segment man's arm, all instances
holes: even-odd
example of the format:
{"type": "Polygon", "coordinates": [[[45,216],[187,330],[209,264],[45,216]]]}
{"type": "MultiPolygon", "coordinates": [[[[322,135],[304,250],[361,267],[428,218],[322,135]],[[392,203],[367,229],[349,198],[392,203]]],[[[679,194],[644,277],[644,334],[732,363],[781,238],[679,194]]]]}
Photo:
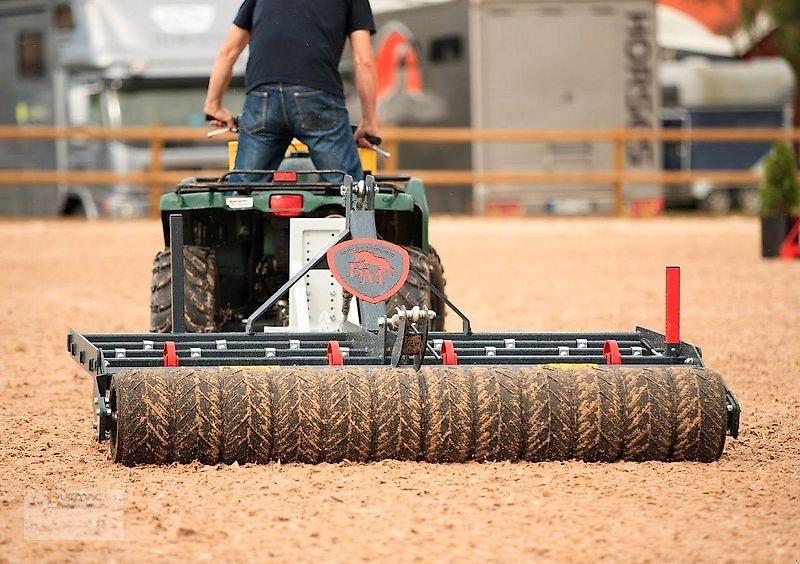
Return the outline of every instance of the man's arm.
{"type": "Polygon", "coordinates": [[[233,113],[222,105],[223,97],[232,77],[233,67],[244,49],[249,43],[250,35],[248,31],[233,24],[217,56],[212,69],[204,109],[205,113],[216,118],[210,122],[216,127],[233,127],[233,113]]]}
{"type": "Polygon", "coordinates": [[[353,56],[355,75],[356,89],[359,97],[361,109],[361,121],[354,135],[357,143],[364,148],[371,145],[364,139],[365,135],[378,136],[378,130],[376,104],[376,67],[374,55],[371,43],[371,35],[369,30],[356,30],[350,34],[350,40],[353,56]]]}

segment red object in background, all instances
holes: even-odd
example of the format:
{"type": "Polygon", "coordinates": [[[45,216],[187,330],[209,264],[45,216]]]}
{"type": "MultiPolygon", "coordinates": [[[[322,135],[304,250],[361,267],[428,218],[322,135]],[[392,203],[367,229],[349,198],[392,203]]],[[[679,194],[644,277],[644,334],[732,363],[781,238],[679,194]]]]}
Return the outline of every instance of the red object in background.
{"type": "Polygon", "coordinates": [[[741,27],[741,0],[710,0],[706,1],[694,0],[659,0],[659,4],[671,7],[684,13],[695,19],[715,34],[720,35],[730,36],[741,27]]]}
{"type": "Polygon", "coordinates": [[[422,92],[422,78],[418,53],[412,37],[406,32],[399,30],[393,30],[383,38],[376,51],[377,85],[376,84],[377,97],[379,101],[401,88],[407,93],[414,94],[422,92]],[[403,85],[399,83],[399,75],[401,67],[405,73],[403,85]]]}
{"type": "Polygon", "coordinates": [[[178,367],[180,363],[179,362],[179,358],[176,351],[176,346],[174,341],[165,341],[163,349],[163,363],[164,367],[178,367]]]}
{"type": "Polygon", "coordinates": [[[796,219],[792,228],[780,248],[780,257],[786,259],[800,258],[800,218],[796,219]]]}
{"type": "Polygon", "coordinates": [[[275,216],[282,217],[297,217],[302,213],[303,207],[303,195],[281,194],[270,196],[269,205],[275,216]]]}
{"type": "Polygon", "coordinates": [[[666,315],[665,342],[669,344],[676,344],[680,343],[680,267],[676,266],[668,266],[666,270],[666,315]]]}

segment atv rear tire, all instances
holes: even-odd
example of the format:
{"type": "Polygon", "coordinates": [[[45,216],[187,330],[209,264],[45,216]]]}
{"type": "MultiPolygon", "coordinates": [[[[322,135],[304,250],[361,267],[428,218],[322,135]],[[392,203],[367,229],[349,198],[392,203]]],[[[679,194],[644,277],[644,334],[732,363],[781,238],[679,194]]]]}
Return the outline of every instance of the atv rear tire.
{"type": "MultiPolygon", "coordinates": [[[[218,331],[219,327],[215,320],[218,273],[216,256],[213,250],[197,246],[184,246],[184,285],[185,323],[187,331],[197,333],[218,331]]],[[[151,315],[150,332],[169,333],[172,329],[172,305],[171,252],[169,248],[157,253],[154,261],[151,290],[151,315]]]]}
{"type": "MultiPolygon", "coordinates": [[[[434,286],[442,295],[446,295],[445,292],[446,281],[444,277],[444,269],[440,258],[433,246],[429,246],[428,262],[430,267],[430,280],[434,286]]],[[[431,305],[432,309],[436,312],[437,316],[433,321],[432,330],[437,331],[443,331],[445,327],[445,320],[447,309],[445,302],[431,291],[430,293],[431,305]]]]}
{"type": "MultiPolygon", "coordinates": [[[[407,281],[387,302],[387,314],[392,315],[397,307],[402,305],[409,309],[415,306],[426,306],[434,310],[438,316],[433,320],[431,330],[440,331],[444,329],[444,318],[445,312],[444,303],[432,293],[424,281],[414,274],[409,274],[407,281]]],[[[418,248],[414,247],[405,247],[409,255],[410,269],[431,282],[440,292],[444,293],[444,286],[443,267],[436,251],[431,247],[428,255],[418,248]]]]}

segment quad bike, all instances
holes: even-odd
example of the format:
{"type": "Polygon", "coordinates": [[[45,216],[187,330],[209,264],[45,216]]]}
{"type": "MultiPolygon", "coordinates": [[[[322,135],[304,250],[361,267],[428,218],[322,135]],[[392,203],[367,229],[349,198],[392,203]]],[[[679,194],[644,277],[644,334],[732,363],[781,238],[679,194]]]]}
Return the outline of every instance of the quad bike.
{"type": "MultiPolygon", "coordinates": [[[[317,171],[304,144],[294,141],[278,171],[259,171],[258,177],[270,179],[258,182],[233,182],[231,171],[218,178],[189,178],[162,198],[160,207],[166,248],[155,256],[151,289],[151,331],[164,333],[172,330],[171,301],[171,253],[169,249],[169,217],[178,213],[183,217],[185,268],[185,326],[189,332],[239,331],[245,319],[293,274],[290,264],[302,264],[302,254],[309,255],[311,242],[307,240],[294,257],[290,256],[290,226],[295,218],[307,218],[306,229],[297,231],[297,238],[318,239],[320,228],[328,238],[342,229],[345,212],[341,191],[345,174],[340,171],[317,171]],[[336,182],[321,182],[321,173],[338,178],[336,182]]],[[[401,289],[388,300],[387,310],[393,311],[399,306],[427,306],[437,313],[432,330],[444,329],[445,304],[421,279],[429,279],[440,293],[444,292],[445,280],[441,259],[428,240],[429,210],[424,186],[419,179],[400,175],[375,175],[381,191],[375,196],[375,219],[378,238],[401,245],[409,254],[412,269],[423,277],[411,277],[401,289]]],[[[263,324],[274,327],[296,326],[311,329],[319,325],[319,312],[313,312],[313,319],[294,319],[290,310],[291,297],[278,301],[261,319],[263,324]]],[[[338,291],[331,297],[329,285],[338,286],[328,275],[311,281],[312,274],[306,284],[327,289],[324,298],[330,307],[326,308],[327,317],[349,317],[349,293],[338,291]]],[[[379,149],[380,138],[371,138],[373,149],[359,149],[365,170],[372,174],[377,163],[375,151],[388,155],[379,149]]],[[[255,171],[237,171],[242,178],[256,177],[255,171]]]]}

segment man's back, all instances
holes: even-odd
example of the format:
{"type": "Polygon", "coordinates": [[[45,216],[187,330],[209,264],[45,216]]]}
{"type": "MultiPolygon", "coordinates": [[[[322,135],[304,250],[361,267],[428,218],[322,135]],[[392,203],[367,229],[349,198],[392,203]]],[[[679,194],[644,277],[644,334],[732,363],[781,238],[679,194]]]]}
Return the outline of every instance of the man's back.
{"type": "Polygon", "coordinates": [[[368,0],[248,0],[243,3],[235,20],[236,25],[250,32],[250,54],[246,75],[246,87],[248,91],[258,86],[269,83],[284,83],[301,85],[320,89],[335,95],[344,95],[338,67],[345,41],[352,31],[359,29],[369,29],[374,26],[368,0]]]}
{"type": "Polygon", "coordinates": [[[239,123],[239,143],[235,166],[239,170],[277,170],[289,144],[295,137],[308,146],[311,159],[319,170],[341,170],[359,181],[364,175],[355,146],[370,147],[369,137],[378,135],[376,108],[376,67],[370,37],[376,31],[368,0],[244,0],[214,63],[204,109],[214,127],[233,127],[235,120],[231,111],[223,105],[222,98],[230,82],[234,63],[249,44],[250,53],[246,75],[247,95],[239,123]],[[356,89],[361,107],[361,119],[354,133],[346,106],[338,65],[345,42],[348,38],[352,47],[356,89]]]}

